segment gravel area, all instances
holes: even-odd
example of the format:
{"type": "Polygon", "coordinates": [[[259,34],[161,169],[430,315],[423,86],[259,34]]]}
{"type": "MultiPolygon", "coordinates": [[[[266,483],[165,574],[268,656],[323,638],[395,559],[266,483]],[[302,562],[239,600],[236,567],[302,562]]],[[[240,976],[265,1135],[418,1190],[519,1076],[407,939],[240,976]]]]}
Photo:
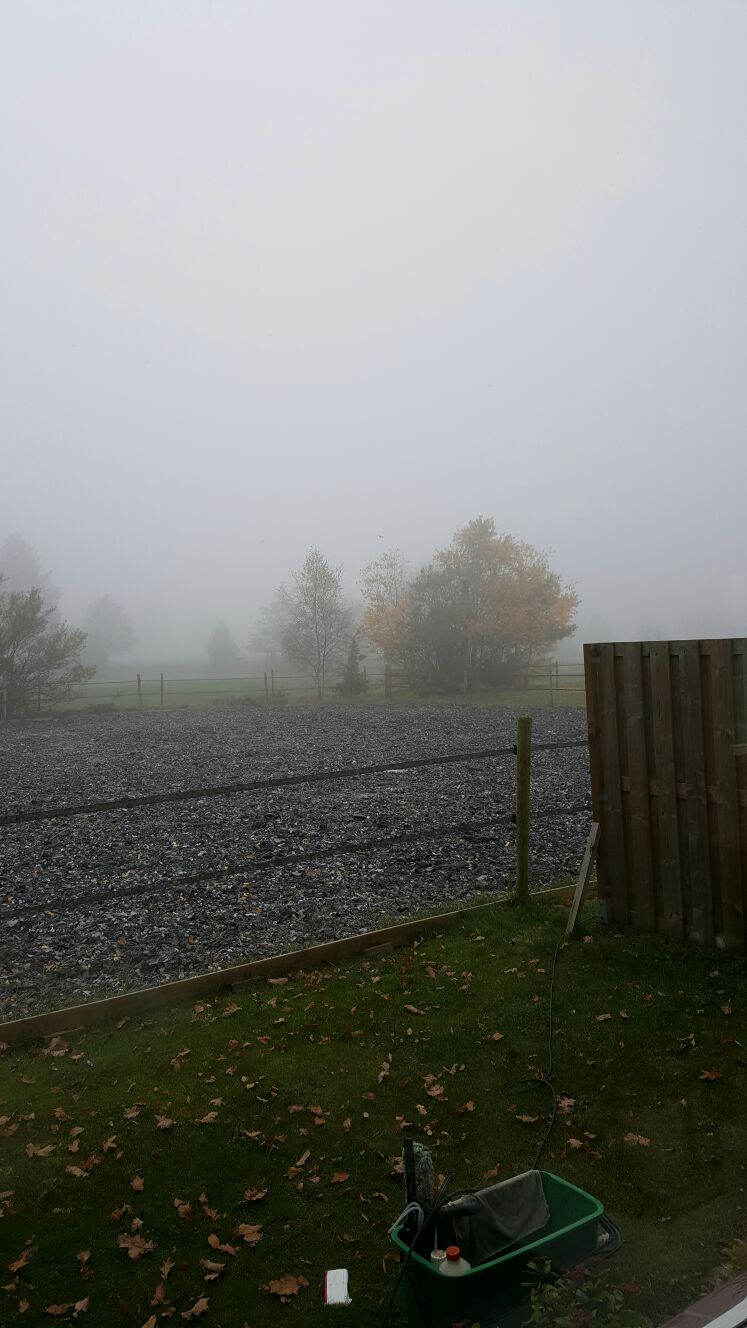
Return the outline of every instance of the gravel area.
{"type": "MultiPolygon", "coordinates": [[[[7,1018],[178,978],[311,943],[373,928],[390,920],[508,887],[513,873],[513,757],[438,767],[9,827],[0,832],[0,1014],[7,1018]],[[273,856],[328,850],[336,845],[476,820],[492,822],[473,834],[338,853],[319,861],[272,868],[273,856]],[[173,878],[247,860],[239,875],[176,889],[173,878]]],[[[0,808],[12,810],[213,784],[506,745],[514,742],[516,713],[508,709],[422,705],[409,707],[249,709],[182,710],[45,720],[0,731],[0,808]]],[[[587,754],[582,747],[534,755],[531,877],[534,887],[547,886],[578,867],[591,816],[587,754]],[[584,813],[540,819],[543,810],[585,803],[584,813]]],[[[565,741],[586,736],[583,709],[535,710],[535,741],[565,741]]]]}

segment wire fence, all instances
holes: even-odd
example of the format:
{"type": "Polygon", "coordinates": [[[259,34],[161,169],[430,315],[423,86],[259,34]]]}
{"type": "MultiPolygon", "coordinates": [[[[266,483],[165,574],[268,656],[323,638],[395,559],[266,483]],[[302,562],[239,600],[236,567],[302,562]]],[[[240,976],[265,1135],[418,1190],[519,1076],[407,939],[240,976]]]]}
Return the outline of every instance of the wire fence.
{"type": "MultiPolygon", "coordinates": [[[[257,852],[241,861],[224,862],[195,872],[74,894],[22,906],[5,901],[4,912],[11,906],[15,917],[30,917],[47,912],[72,911],[85,905],[174,890],[178,892],[209,881],[217,881],[253,871],[275,870],[350,854],[359,855],[425,841],[449,838],[471,838],[479,832],[517,824],[517,817],[526,819],[524,839],[528,845],[530,806],[522,810],[518,796],[515,811],[487,818],[391,832],[362,840],[339,840],[334,844],[298,853],[257,852]]],[[[0,816],[0,827],[11,827],[162,805],[250,794],[268,790],[371,777],[463,763],[510,758],[517,756],[517,745],[505,746],[426,757],[401,758],[396,761],[268,777],[244,782],[198,788],[169,790],[63,806],[46,806],[5,811],[0,816]]],[[[534,820],[591,813],[590,800],[533,811],[534,820]]],[[[533,744],[532,754],[562,751],[588,746],[585,738],[533,744]]]]}
{"type": "MultiPolygon", "coordinates": [[[[129,678],[109,679],[97,678],[73,685],[39,681],[34,685],[31,708],[37,715],[95,710],[138,710],[222,703],[275,706],[298,700],[318,700],[320,688],[316,678],[309,675],[284,673],[269,669],[261,673],[230,676],[168,676],[164,671],[153,677],[146,677],[140,672],[129,678]]],[[[532,694],[543,704],[581,704],[585,693],[583,665],[554,663],[532,667],[517,681],[496,688],[494,693],[507,697],[532,694]]],[[[403,673],[386,666],[369,669],[364,665],[353,688],[347,688],[340,678],[327,679],[322,689],[322,700],[392,701],[414,699],[417,695],[403,673]]],[[[480,695],[467,688],[463,696],[480,695]]]]}

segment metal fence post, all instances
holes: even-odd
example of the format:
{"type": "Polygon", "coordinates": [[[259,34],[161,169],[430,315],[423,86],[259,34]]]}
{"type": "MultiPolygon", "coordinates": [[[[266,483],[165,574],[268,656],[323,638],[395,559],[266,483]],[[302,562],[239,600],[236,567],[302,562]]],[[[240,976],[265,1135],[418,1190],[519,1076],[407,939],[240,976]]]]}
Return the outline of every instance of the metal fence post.
{"type": "Polygon", "coordinates": [[[271,695],[274,700],[275,693],[275,680],[274,667],[271,671],[271,695]]]}
{"type": "Polygon", "coordinates": [[[160,705],[163,706],[164,704],[164,676],[161,671],[160,678],[160,705]]]}
{"type": "Polygon", "coordinates": [[[551,708],[554,704],[553,695],[553,670],[551,666],[549,674],[549,702],[551,708]]]}
{"type": "Polygon", "coordinates": [[[532,717],[522,717],[517,720],[516,765],[516,867],[515,900],[517,904],[524,904],[528,901],[529,885],[529,841],[530,817],[531,751],[532,717]]]}
{"type": "Polygon", "coordinates": [[[268,675],[266,670],[264,673],[264,688],[266,704],[267,704],[269,708],[269,698],[268,679],[268,675]]]}

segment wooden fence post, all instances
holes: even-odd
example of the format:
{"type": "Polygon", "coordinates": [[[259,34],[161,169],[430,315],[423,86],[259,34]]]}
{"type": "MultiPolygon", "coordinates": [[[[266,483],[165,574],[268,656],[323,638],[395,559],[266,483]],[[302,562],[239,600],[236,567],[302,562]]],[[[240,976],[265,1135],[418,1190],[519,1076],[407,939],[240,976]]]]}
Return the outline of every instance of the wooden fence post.
{"type": "Polygon", "coordinates": [[[163,706],[164,704],[164,676],[162,671],[160,677],[160,705],[163,706]]]}
{"type": "Polygon", "coordinates": [[[529,848],[532,720],[530,716],[517,719],[516,766],[516,866],[515,899],[517,904],[524,904],[528,901],[529,867],[529,848]]]}
{"type": "Polygon", "coordinates": [[[142,709],[142,682],[140,673],[138,673],[137,676],[138,705],[139,709],[142,709]]]}
{"type": "Polygon", "coordinates": [[[549,674],[549,701],[550,707],[553,707],[554,702],[553,697],[553,670],[551,666],[549,674]]]}
{"type": "Polygon", "coordinates": [[[274,667],[271,671],[271,695],[274,700],[275,694],[275,682],[274,667]]]}
{"type": "Polygon", "coordinates": [[[267,706],[269,707],[269,699],[268,676],[267,671],[264,671],[264,684],[265,698],[267,706]]]}

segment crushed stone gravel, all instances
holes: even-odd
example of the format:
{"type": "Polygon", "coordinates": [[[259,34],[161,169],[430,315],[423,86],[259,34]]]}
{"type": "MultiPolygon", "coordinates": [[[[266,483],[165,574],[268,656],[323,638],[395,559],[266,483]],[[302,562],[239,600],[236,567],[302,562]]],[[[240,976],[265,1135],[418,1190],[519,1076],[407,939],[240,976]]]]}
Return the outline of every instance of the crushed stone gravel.
{"type": "MultiPolygon", "coordinates": [[[[163,982],[364,930],[482,893],[502,893],[512,884],[514,865],[513,805],[515,768],[512,756],[474,762],[113,812],[4,828],[0,838],[0,1016],[9,1018],[163,982]],[[475,821],[490,822],[473,833],[385,845],[357,853],[348,848],[316,861],[273,867],[276,857],[335,850],[335,846],[475,821]],[[239,874],[179,887],[172,884],[179,875],[215,871],[225,864],[246,864],[239,874]]],[[[6,811],[449,753],[514,743],[517,711],[454,704],[385,707],[223,708],[70,717],[6,726],[0,736],[0,809],[6,811]]],[[[530,871],[533,888],[541,888],[578,869],[591,816],[587,750],[579,747],[533,755],[530,871]],[[542,819],[543,811],[580,805],[584,811],[542,819]]],[[[574,741],[585,736],[585,711],[561,708],[533,711],[535,741],[574,741]]]]}

